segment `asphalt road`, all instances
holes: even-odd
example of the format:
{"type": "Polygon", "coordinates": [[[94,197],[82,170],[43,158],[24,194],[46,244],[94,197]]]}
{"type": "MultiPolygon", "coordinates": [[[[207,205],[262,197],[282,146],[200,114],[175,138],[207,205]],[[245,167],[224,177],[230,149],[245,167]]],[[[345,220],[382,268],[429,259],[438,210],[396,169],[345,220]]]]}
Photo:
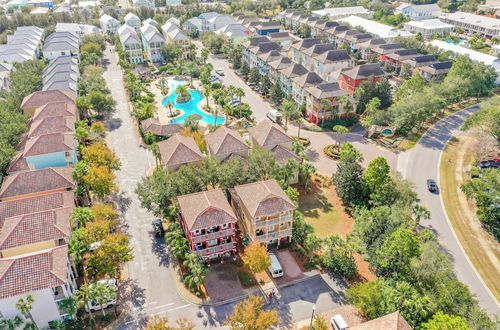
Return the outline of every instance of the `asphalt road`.
{"type": "Polygon", "coordinates": [[[428,192],[426,184],[426,179],[434,179],[438,183],[440,156],[452,136],[460,135],[460,128],[466,118],[479,109],[476,105],[451,115],[439,121],[429,129],[409,155],[405,173],[406,178],[413,182],[423,205],[428,208],[431,213],[431,220],[421,220],[422,226],[431,230],[436,234],[440,243],[452,258],[458,279],[467,284],[472,292],[476,294],[481,306],[490,314],[500,313],[500,307],[497,301],[483,282],[463,250],[446,216],[440,195],[428,192]]]}
{"type": "MultiPolygon", "coordinates": [[[[154,164],[154,159],[149,151],[139,146],[139,137],[131,115],[123,83],[122,71],[117,63],[116,54],[106,50],[104,57],[104,77],[113,97],[117,103],[116,109],[107,125],[109,130],[108,141],[112,149],[122,161],[122,169],[115,174],[120,191],[115,200],[120,209],[123,221],[121,228],[129,234],[131,246],[134,250],[134,259],[126,265],[128,280],[120,283],[119,298],[119,307],[123,312],[121,322],[117,325],[117,329],[143,329],[150,315],[166,316],[173,321],[183,317],[194,323],[197,329],[214,328],[219,329],[228,328],[221,325],[232,310],[235,302],[215,307],[197,305],[185,300],[178,294],[169,254],[162,239],[154,238],[151,222],[154,218],[148,211],[142,208],[134,189],[140,180],[154,164]]],[[[318,312],[324,312],[345,304],[344,283],[326,275],[310,277],[302,282],[279,289],[281,298],[270,306],[278,310],[283,325],[289,325],[293,322],[307,318],[315,305],[318,312]]]]}

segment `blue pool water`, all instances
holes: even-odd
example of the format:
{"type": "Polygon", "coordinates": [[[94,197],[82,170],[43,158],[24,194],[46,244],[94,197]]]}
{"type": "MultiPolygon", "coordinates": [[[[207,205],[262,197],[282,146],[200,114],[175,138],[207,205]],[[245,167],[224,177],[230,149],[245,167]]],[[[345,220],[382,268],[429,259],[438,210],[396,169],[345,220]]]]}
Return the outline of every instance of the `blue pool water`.
{"type": "Polygon", "coordinates": [[[453,40],[446,40],[446,42],[452,44],[461,45],[466,41],[464,40],[460,39],[462,40],[457,41],[457,42],[453,40]]]}
{"type": "Polygon", "coordinates": [[[194,90],[189,90],[191,97],[189,101],[185,103],[176,103],[177,95],[175,91],[178,86],[186,84],[186,82],[182,80],[168,80],[168,86],[172,92],[169,96],[162,100],[162,104],[165,105],[169,101],[175,102],[174,108],[178,109],[183,111],[183,115],[180,117],[171,120],[169,123],[174,124],[183,124],[186,118],[191,115],[196,114],[202,117],[200,120],[207,124],[215,125],[213,124],[219,125],[225,123],[225,118],[221,116],[217,116],[217,121],[215,121],[215,116],[207,114],[198,108],[198,103],[204,98],[201,92],[194,90]]]}

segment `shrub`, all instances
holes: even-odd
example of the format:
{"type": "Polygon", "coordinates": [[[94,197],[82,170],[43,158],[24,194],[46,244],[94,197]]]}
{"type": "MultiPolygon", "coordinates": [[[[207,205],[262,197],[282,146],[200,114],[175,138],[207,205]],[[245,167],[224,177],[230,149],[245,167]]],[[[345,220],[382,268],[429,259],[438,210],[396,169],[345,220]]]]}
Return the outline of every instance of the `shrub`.
{"type": "Polygon", "coordinates": [[[338,160],[340,156],[340,148],[336,145],[332,144],[324,147],[323,151],[326,156],[331,159],[338,160]]]}
{"type": "Polygon", "coordinates": [[[326,130],[331,130],[335,125],[339,125],[347,127],[351,127],[358,123],[359,121],[359,115],[353,112],[345,114],[343,114],[332,119],[330,119],[324,120],[322,127],[326,130]]]}
{"type": "Polygon", "coordinates": [[[244,287],[249,287],[253,286],[257,284],[256,280],[247,272],[245,271],[239,271],[238,273],[238,277],[241,283],[244,287]]]}

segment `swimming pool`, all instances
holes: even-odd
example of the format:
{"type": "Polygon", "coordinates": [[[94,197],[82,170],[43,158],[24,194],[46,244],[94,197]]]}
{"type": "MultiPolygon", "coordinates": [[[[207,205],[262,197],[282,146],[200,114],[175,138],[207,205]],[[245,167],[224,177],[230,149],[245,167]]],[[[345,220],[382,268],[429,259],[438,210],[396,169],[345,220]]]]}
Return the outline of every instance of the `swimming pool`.
{"type": "Polygon", "coordinates": [[[183,115],[177,118],[171,120],[169,123],[174,124],[183,124],[186,118],[191,115],[196,114],[202,117],[200,120],[207,124],[215,125],[219,125],[225,123],[225,118],[222,116],[218,116],[216,121],[214,116],[206,113],[202,111],[198,108],[198,104],[204,97],[200,91],[193,90],[189,90],[191,97],[189,101],[184,103],[176,103],[177,96],[176,89],[179,85],[185,85],[187,81],[179,80],[168,80],[167,83],[168,86],[172,92],[170,95],[162,100],[162,104],[166,107],[167,102],[172,101],[174,104],[174,108],[178,109],[183,111],[183,115]]]}
{"type": "Polygon", "coordinates": [[[446,40],[446,43],[452,44],[461,45],[465,43],[465,40],[461,39],[458,41],[450,40],[446,40]]]}

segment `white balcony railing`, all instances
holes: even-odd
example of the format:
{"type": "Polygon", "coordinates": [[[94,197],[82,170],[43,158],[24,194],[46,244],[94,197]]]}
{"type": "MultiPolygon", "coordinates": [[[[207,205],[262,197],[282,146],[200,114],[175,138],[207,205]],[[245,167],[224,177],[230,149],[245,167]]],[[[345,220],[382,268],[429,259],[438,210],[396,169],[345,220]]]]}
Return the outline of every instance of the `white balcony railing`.
{"type": "Polygon", "coordinates": [[[262,234],[263,235],[253,235],[252,238],[258,240],[262,242],[266,242],[270,240],[284,238],[292,235],[292,230],[290,227],[289,229],[279,230],[274,232],[262,234]]]}
{"type": "Polygon", "coordinates": [[[291,222],[292,220],[292,216],[290,215],[284,215],[286,216],[281,216],[273,219],[267,220],[265,220],[255,221],[255,223],[254,227],[257,228],[267,227],[273,225],[281,223],[291,222]]]}
{"type": "Polygon", "coordinates": [[[232,242],[224,244],[218,245],[204,249],[194,251],[194,253],[195,253],[201,256],[204,256],[215,253],[220,253],[230,249],[234,249],[237,243],[233,242],[232,242]]]}
{"type": "Polygon", "coordinates": [[[195,243],[199,243],[204,241],[209,240],[215,239],[228,236],[233,235],[235,234],[235,230],[234,228],[231,228],[223,230],[217,232],[195,236],[192,237],[192,242],[195,243]]]}

